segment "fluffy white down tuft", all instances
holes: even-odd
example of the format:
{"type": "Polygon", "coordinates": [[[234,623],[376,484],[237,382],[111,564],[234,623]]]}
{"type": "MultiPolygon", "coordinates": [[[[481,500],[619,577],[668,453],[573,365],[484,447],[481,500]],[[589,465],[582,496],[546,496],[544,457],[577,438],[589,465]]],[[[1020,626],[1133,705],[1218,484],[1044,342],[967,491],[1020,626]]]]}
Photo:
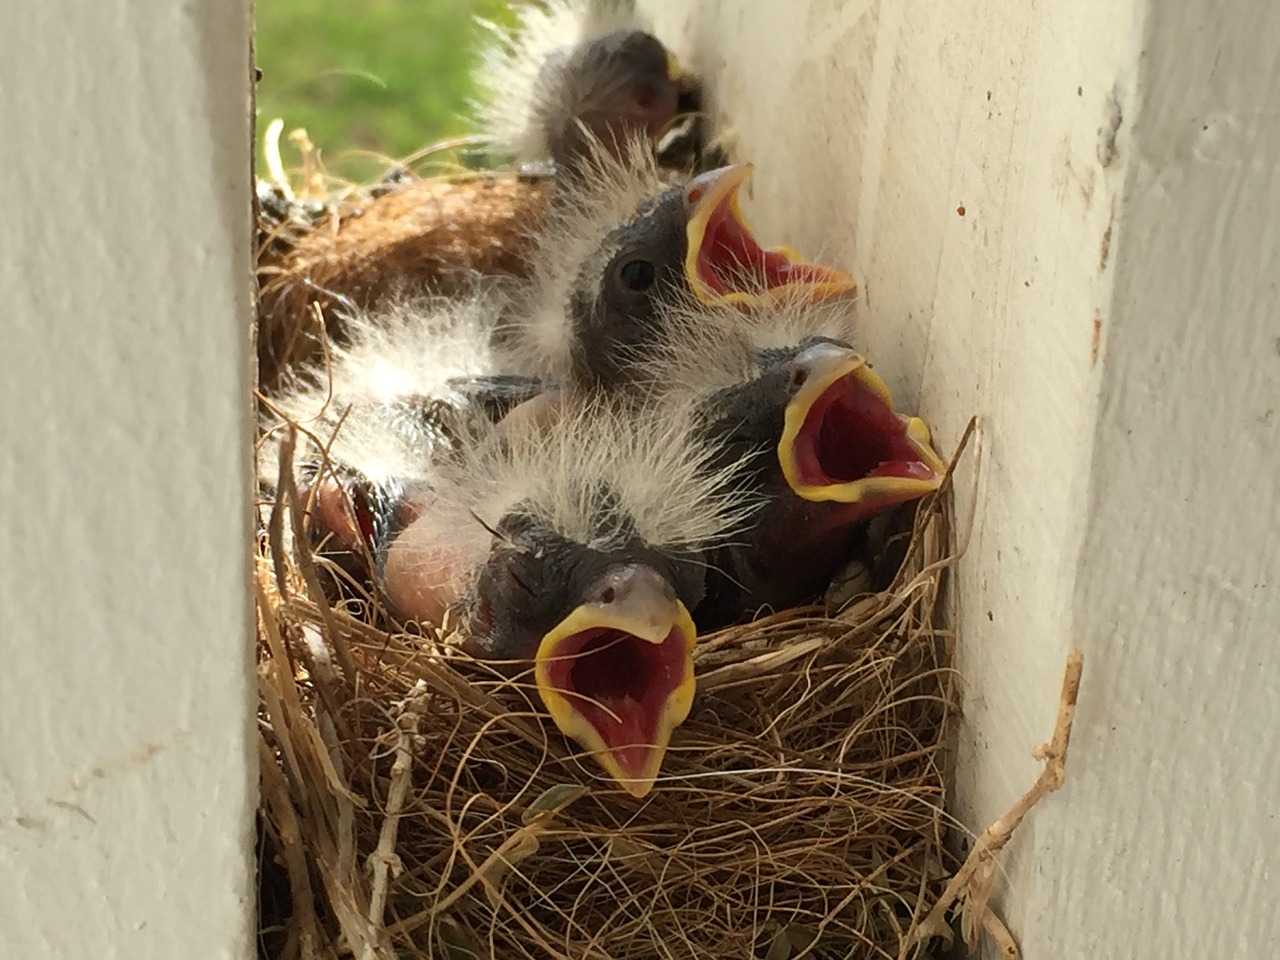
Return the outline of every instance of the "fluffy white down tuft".
{"type": "Polygon", "coordinates": [[[693,408],[685,404],[659,403],[640,410],[625,411],[598,401],[583,401],[542,432],[530,431],[475,448],[459,465],[443,467],[432,508],[439,545],[456,554],[484,558],[492,544],[492,534],[504,517],[516,511],[563,537],[601,551],[619,548],[629,539],[628,526],[649,546],[658,550],[692,549],[726,541],[758,505],[731,465],[714,466],[715,447],[694,440],[693,408]]]}
{"type": "Polygon", "coordinates": [[[645,28],[628,0],[544,0],[519,6],[516,26],[510,30],[481,19],[479,24],[493,33],[493,41],[484,52],[477,75],[483,96],[472,104],[477,120],[498,151],[511,154],[523,161],[546,160],[550,152],[546,129],[569,121],[563,104],[539,102],[539,75],[548,58],[557,51],[572,49],[585,42],[623,28],[634,27],[645,28]]]}
{"type": "MultiPolygon", "coordinates": [[[[425,295],[401,297],[350,318],[351,346],[333,348],[328,369],[296,377],[269,402],[281,415],[268,413],[266,437],[259,455],[259,480],[269,490],[278,478],[278,446],[285,420],[292,420],[329,450],[330,458],[354,466],[376,483],[394,477],[416,479],[428,472],[431,450],[423,449],[421,438],[390,428],[386,405],[411,396],[448,397],[448,379],[494,373],[496,364],[488,340],[506,300],[499,292],[489,291],[460,301],[425,295]]],[[[315,442],[300,434],[294,458],[294,470],[319,453],[315,442]]]]}
{"type": "Polygon", "coordinates": [[[853,302],[835,300],[817,304],[802,296],[785,296],[771,303],[763,302],[747,306],[709,305],[698,300],[691,294],[673,298],[663,307],[666,325],[664,338],[644,361],[641,379],[659,384],[676,399],[684,397],[686,402],[749,381],[759,373],[758,351],[791,347],[810,337],[826,338],[853,345],[856,337],[856,317],[853,302]]]}

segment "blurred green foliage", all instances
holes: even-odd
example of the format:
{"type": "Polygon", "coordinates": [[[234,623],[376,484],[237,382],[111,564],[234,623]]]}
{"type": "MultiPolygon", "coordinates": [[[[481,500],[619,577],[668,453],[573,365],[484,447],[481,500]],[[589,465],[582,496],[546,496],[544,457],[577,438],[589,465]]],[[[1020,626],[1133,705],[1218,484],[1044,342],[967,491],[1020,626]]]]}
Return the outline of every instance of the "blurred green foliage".
{"type": "Polygon", "coordinates": [[[256,59],[263,76],[257,87],[258,139],[273,119],[282,118],[286,127],[280,143],[286,166],[295,167],[298,155],[285,138],[291,129],[304,127],[331,173],[363,182],[387,170],[386,158],[399,158],[437,140],[467,132],[466,102],[474,89],[470,76],[486,32],[474,22],[477,16],[503,23],[512,21],[505,0],[256,0],[256,59]]]}

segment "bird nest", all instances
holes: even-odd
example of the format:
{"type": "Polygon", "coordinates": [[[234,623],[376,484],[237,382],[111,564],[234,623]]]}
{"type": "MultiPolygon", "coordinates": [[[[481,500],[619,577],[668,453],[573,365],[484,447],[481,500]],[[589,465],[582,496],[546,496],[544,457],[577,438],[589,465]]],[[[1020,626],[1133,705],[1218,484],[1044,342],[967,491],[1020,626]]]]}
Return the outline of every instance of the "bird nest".
{"type": "Polygon", "coordinates": [[[656,789],[639,801],[612,784],[544,718],[530,677],[505,677],[457,652],[449,632],[382,629],[376,601],[368,598],[332,605],[321,599],[322,561],[284,546],[282,501],[257,564],[262,791],[264,954],[274,957],[550,958],[900,958],[926,955],[939,926],[925,923],[955,865],[944,849],[948,743],[957,714],[957,685],[942,611],[947,576],[953,559],[949,484],[917,509],[902,565],[889,589],[857,598],[836,613],[814,608],[784,612],[707,636],[697,648],[698,695],[690,718],[676,730],[656,789]]]}
{"type": "Polygon", "coordinates": [[[289,135],[299,149],[303,169],[291,178],[280,157],[281,123],[274,121],[263,138],[268,178],[257,181],[256,277],[259,284],[257,338],[259,387],[270,391],[288,368],[320,361],[328,343],[343,339],[345,314],[354,308],[368,308],[402,288],[429,289],[444,297],[467,293],[479,277],[526,277],[533,225],[541,220],[551,191],[547,171],[477,171],[438,161],[444,172],[415,174],[413,164],[472,144],[470,138],[442,141],[389,166],[388,174],[376,183],[354,184],[330,175],[303,129],[289,135]]]}
{"type": "MultiPolygon", "coordinates": [[[[988,904],[998,852],[1033,805],[1060,785],[1081,664],[1071,655],[1054,736],[1038,753],[1047,763],[1036,784],[978,839],[962,865],[944,847],[951,739],[958,716],[958,684],[943,604],[955,557],[950,475],[939,491],[920,502],[900,540],[885,551],[898,571],[887,588],[818,607],[782,612],[701,638],[694,655],[699,688],[690,718],[676,729],[656,788],[639,800],[609,782],[546,719],[530,676],[511,678],[459,652],[451,625],[409,629],[390,620],[377,598],[334,587],[350,575],[306,549],[296,486],[285,478],[256,560],[261,781],[260,956],[277,959],[618,960],[633,958],[910,958],[934,955],[950,944],[955,917],[971,950],[984,929],[1007,958],[1019,955],[1012,937],[988,904]]],[[[535,180],[466,177],[432,179],[319,204],[311,224],[264,213],[260,218],[260,388],[267,392],[280,369],[324,353],[342,300],[365,307],[405,280],[440,288],[452,276],[520,274],[528,219],[536,219],[546,192],[535,180]]]]}

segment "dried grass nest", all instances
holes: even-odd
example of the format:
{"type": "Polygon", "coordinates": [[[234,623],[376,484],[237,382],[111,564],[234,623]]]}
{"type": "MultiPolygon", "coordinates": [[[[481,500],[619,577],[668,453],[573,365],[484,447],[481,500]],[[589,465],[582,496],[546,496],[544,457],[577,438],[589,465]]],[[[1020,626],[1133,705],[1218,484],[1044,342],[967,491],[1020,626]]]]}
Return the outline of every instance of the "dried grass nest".
{"type": "MultiPolygon", "coordinates": [[[[610,784],[545,718],[530,679],[510,680],[457,652],[448,627],[407,629],[390,621],[373,596],[329,602],[321,585],[345,575],[305,550],[286,546],[281,524],[293,517],[293,544],[305,544],[295,486],[285,483],[256,557],[261,788],[260,958],[571,960],[919,958],[937,956],[951,943],[954,907],[971,948],[985,929],[1007,958],[1019,955],[1012,937],[988,905],[996,855],[1031,806],[1060,785],[1081,661],[1072,654],[1054,739],[1040,750],[1046,769],[1031,790],[981,836],[962,865],[947,850],[947,789],[959,690],[944,606],[949,574],[956,559],[950,475],[941,488],[918,504],[903,561],[890,587],[831,610],[818,607],[786,611],[702,638],[697,650],[698,694],[691,717],[675,733],[657,787],[641,801],[610,784]]],[[[472,256],[441,223],[469,208],[428,205],[429,221],[402,220],[418,193],[461,198],[453,180],[437,179],[380,199],[380,215],[367,233],[324,215],[281,242],[278,222],[261,221],[259,274],[280,311],[274,318],[264,297],[260,337],[325,316],[297,281],[336,264],[345,271],[327,277],[344,297],[363,290],[371,297],[405,267],[398,236],[418,255],[439,245],[426,270],[472,256]]],[[[506,200],[471,214],[518,220],[506,200]]]]}
{"type": "MultiPolygon", "coordinates": [[[[407,632],[388,622],[373,597],[330,604],[320,582],[344,576],[304,550],[289,549],[275,524],[257,556],[261,776],[261,955],[273,958],[610,958],[899,958],[927,956],[944,929],[925,922],[956,865],[944,848],[948,743],[957,712],[957,688],[943,613],[944,582],[953,559],[949,482],[918,509],[904,561],[891,587],[831,613],[820,607],[789,611],[703,638],[696,655],[700,691],[692,715],[676,732],[658,787],[641,802],[602,780],[599,769],[545,720],[531,682],[511,681],[456,651],[444,629],[407,632]]],[[[406,279],[448,291],[475,274],[520,274],[527,223],[539,215],[546,191],[536,179],[468,175],[430,178],[343,192],[260,215],[260,386],[267,388],[282,367],[311,359],[334,336],[342,299],[365,307],[406,279]]],[[[276,503],[273,521],[300,514],[276,503]]]]}
{"type": "Polygon", "coordinates": [[[830,615],[817,608],[790,611],[707,636],[696,651],[699,690],[693,713],[675,735],[657,788],[641,802],[606,782],[542,716],[531,682],[509,681],[454,650],[445,630],[422,635],[373,628],[364,603],[335,608],[315,600],[318,571],[306,553],[287,553],[277,535],[259,556],[260,698],[264,860],[264,955],[273,957],[532,958],[895,958],[930,956],[931,936],[921,926],[956,865],[944,849],[948,741],[958,709],[949,635],[941,623],[945,580],[953,558],[949,490],[922,502],[903,564],[892,586],[830,615]]]}
{"type": "Polygon", "coordinates": [[[527,255],[535,228],[543,216],[552,191],[548,170],[500,171],[471,170],[437,159],[421,175],[412,171],[413,164],[450,155],[452,150],[472,144],[473,137],[432,144],[413,157],[388,163],[388,174],[372,185],[351,183],[329,175],[304,130],[289,135],[301,151],[302,170],[291,178],[280,159],[280,124],[272,123],[264,138],[269,179],[257,183],[256,276],[259,288],[257,332],[258,386],[269,393],[286,368],[319,360],[326,344],[344,337],[344,315],[352,308],[371,308],[387,295],[404,288],[429,289],[445,297],[467,292],[479,277],[527,277],[527,255]]]}

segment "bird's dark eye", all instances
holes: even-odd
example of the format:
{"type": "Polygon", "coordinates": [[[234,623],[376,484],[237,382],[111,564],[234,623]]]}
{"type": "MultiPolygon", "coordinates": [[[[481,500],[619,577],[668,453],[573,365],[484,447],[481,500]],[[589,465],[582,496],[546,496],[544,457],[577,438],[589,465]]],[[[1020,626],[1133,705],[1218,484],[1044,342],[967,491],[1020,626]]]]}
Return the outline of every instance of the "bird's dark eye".
{"type": "Polygon", "coordinates": [[[658,91],[651,85],[646,84],[639,87],[635,94],[634,100],[637,106],[643,111],[648,111],[654,106],[658,98],[658,91]]]}
{"type": "Polygon", "coordinates": [[[636,292],[642,292],[647,290],[653,285],[656,275],[654,264],[648,260],[637,259],[626,262],[622,267],[619,275],[624,285],[630,290],[636,292]]]}

